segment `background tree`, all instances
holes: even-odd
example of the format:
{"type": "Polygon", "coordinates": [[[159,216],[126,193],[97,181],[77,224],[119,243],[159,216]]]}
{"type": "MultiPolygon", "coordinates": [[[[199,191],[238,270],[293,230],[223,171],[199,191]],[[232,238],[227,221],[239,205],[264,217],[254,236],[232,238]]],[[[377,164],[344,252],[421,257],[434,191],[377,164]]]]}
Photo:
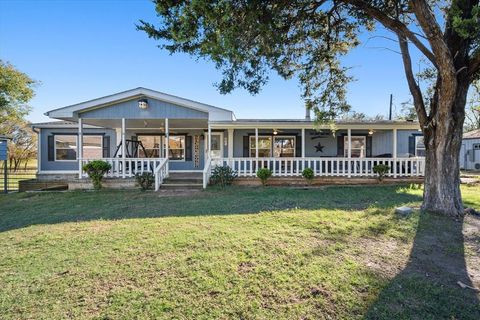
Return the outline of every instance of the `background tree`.
{"type": "Polygon", "coordinates": [[[10,168],[16,170],[19,168],[22,162],[26,165],[29,159],[35,158],[36,152],[36,136],[29,126],[29,123],[25,120],[25,116],[29,113],[31,109],[28,103],[34,96],[34,87],[36,82],[27,75],[19,71],[10,64],[0,60],[0,134],[9,136],[13,139],[9,145],[10,168]]]}
{"type": "Polygon", "coordinates": [[[466,110],[465,126],[464,127],[466,132],[480,129],[480,81],[476,81],[472,86],[472,93],[467,105],[466,110]]]}
{"type": "Polygon", "coordinates": [[[426,144],[426,170],[423,209],[440,212],[451,215],[462,215],[463,211],[459,183],[459,152],[461,143],[467,93],[471,83],[479,77],[480,63],[480,9],[478,0],[429,1],[425,0],[405,1],[358,0],[316,1],[307,0],[287,1],[278,0],[222,1],[199,0],[195,1],[171,1],[155,0],[156,10],[161,20],[158,26],[142,21],[138,27],[153,38],[162,41],[160,46],[172,52],[185,52],[195,56],[212,60],[223,73],[223,79],[218,85],[220,92],[226,93],[240,86],[255,94],[268,80],[268,70],[272,69],[286,79],[298,77],[307,107],[314,109],[318,119],[334,119],[339,112],[348,111],[349,107],[345,100],[346,83],[352,80],[347,72],[348,68],[340,63],[341,57],[359,44],[358,35],[366,30],[371,31],[380,25],[392,32],[398,41],[405,73],[426,144]],[[425,95],[414,76],[410,51],[414,47],[434,68],[435,82],[432,95],[425,99],[425,95]]]}

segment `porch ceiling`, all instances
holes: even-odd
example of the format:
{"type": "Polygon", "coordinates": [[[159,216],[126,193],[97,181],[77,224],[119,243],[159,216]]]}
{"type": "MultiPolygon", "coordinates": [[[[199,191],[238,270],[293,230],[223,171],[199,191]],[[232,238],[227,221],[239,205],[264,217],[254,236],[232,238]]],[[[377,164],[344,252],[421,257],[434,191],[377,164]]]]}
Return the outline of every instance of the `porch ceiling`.
{"type": "MultiPolygon", "coordinates": [[[[126,119],[126,129],[148,130],[157,129],[164,130],[165,126],[165,119],[126,119]]],[[[208,126],[208,121],[205,119],[169,119],[169,129],[206,129],[208,126]]],[[[121,119],[82,119],[84,124],[92,125],[101,127],[112,128],[121,128],[121,119]]]]}

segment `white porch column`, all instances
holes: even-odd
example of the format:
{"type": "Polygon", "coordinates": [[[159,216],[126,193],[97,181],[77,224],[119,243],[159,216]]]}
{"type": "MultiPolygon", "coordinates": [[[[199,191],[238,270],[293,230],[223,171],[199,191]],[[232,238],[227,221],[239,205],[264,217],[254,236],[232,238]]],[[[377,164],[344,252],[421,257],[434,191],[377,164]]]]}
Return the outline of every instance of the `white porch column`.
{"type": "Polygon", "coordinates": [[[77,153],[79,165],[79,179],[81,179],[83,170],[82,168],[83,148],[83,125],[82,118],[79,118],[78,121],[78,144],[77,153]]]}
{"type": "Polygon", "coordinates": [[[302,128],[301,133],[301,140],[302,138],[301,143],[302,141],[301,156],[303,158],[305,158],[305,130],[306,129],[302,128]]]}
{"type": "Polygon", "coordinates": [[[165,118],[165,137],[164,152],[165,150],[164,156],[167,160],[166,169],[168,175],[169,169],[169,161],[168,163],[169,155],[169,119],[167,118],[165,118]]]}
{"type": "Polygon", "coordinates": [[[207,154],[207,158],[211,158],[211,127],[210,122],[208,125],[208,130],[207,135],[208,133],[207,139],[208,137],[207,142],[207,148],[206,146],[207,154]]]}
{"type": "Polygon", "coordinates": [[[395,127],[393,130],[393,150],[392,154],[393,158],[393,166],[394,178],[398,177],[397,176],[397,160],[396,162],[397,156],[397,130],[395,127]]]}
{"type": "Polygon", "coordinates": [[[233,143],[234,145],[234,129],[228,129],[228,157],[229,159],[233,158],[234,148],[233,143]]]}
{"type": "Polygon", "coordinates": [[[258,128],[255,128],[255,147],[256,145],[255,152],[255,157],[257,158],[259,157],[258,144],[258,128]]]}
{"type": "Polygon", "coordinates": [[[122,128],[121,126],[122,150],[122,178],[125,178],[126,176],[126,122],[125,118],[122,118],[122,124],[121,122],[122,128]]]}
{"type": "Polygon", "coordinates": [[[347,129],[348,139],[348,176],[350,179],[351,175],[351,129],[347,129]]]}

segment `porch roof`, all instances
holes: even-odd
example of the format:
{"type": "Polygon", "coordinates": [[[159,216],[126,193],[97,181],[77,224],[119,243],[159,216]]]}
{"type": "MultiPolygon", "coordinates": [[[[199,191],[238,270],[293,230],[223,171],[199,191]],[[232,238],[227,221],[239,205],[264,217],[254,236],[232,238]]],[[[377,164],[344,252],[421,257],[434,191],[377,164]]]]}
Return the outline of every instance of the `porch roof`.
{"type": "MultiPolygon", "coordinates": [[[[235,121],[210,121],[211,128],[253,129],[251,128],[284,129],[331,129],[333,125],[328,123],[322,124],[312,120],[298,119],[239,119],[235,121]]],[[[388,120],[366,121],[337,120],[333,124],[335,128],[340,130],[345,129],[362,129],[366,130],[371,129],[384,130],[399,129],[416,130],[420,129],[419,121],[408,121],[388,120]]]]}

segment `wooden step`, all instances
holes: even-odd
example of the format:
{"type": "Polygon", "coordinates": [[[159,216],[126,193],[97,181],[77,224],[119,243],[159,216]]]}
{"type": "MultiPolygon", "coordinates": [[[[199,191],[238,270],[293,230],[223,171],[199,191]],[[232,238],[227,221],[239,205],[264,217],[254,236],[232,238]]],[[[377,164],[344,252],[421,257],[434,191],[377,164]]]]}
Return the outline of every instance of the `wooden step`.
{"type": "Polygon", "coordinates": [[[203,184],[201,183],[170,183],[166,182],[160,186],[160,189],[174,189],[178,190],[185,189],[201,189],[203,188],[203,184]]]}

